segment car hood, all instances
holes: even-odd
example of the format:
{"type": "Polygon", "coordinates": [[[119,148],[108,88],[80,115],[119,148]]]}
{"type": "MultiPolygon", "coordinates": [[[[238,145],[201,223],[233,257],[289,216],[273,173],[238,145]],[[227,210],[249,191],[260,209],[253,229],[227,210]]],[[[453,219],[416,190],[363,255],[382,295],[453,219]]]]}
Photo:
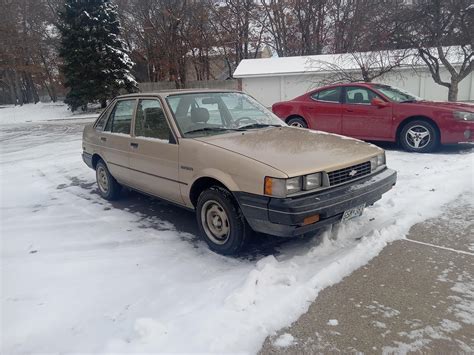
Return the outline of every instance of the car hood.
{"type": "Polygon", "coordinates": [[[318,131],[289,127],[256,129],[243,132],[226,134],[197,138],[197,140],[237,153],[270,166],[281,171],[290,177],[321,171],[331,171],[363,162],[384,151],[373,145],[354,139],[318,131]]]}
{"type": "MultiPolygon", "coordinates": [[[[418,101],[413,103],[412,104],[419,106],[422,105],[426,107],[441,108],[451,110],[474,112],[474,105],[472,104],[456,102],[444,102],[430,101],[426,101],[422,100],[424,101],[418,101]]],[[[411,104],[411,103],[403,103],[402,105],[411,104]]]]}

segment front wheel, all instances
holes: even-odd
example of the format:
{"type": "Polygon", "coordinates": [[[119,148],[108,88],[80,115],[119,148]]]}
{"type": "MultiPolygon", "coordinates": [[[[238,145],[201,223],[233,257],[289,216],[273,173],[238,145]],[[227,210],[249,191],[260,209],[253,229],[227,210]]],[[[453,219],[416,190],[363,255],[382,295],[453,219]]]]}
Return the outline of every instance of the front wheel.
{"type": "Polygon", "coordinates": [[[229,192],[223,188],[215,186],[202,192],[198,200],[196,211],[197,220],[201,235],[208,245],[210,249],[220,254],[227,255],[233,255],[239,253],[243,248],[251,232],[239,207],[229,192]]]}
{"type": "Polygon", "coordinates": [[[301,128],[308,128],[308,126],[306,122],[303,118],[299,117],[293,117],[286,121],[289,126],[301,128]]]}
{"type": "Polygon", "coordinates": [[[416,120],[410,122],[404,126],[400,133],[399,140],[400,144],[405,150],[413,152],[418,152],[423,153],[430,152],[436,149],[439,143],[439,135],[437,129],[430,123],[426,121],[420,120],[416,120]]]}

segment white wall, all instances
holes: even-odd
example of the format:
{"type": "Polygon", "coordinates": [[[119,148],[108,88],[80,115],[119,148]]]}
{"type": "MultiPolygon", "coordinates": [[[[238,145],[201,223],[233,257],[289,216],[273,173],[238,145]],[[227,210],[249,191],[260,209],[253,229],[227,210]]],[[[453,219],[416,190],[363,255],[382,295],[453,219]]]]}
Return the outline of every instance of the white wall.
{"type": "MultiPolygon", "coordinates": [[[[291,99],[320,86],[320,83],[324,77],[322,74],[305,74],[301,75],[242,78],[242,90],[253,96],[267,107],[271,107],[272,103],[291,99]]],[[[410,69],[389,73],[375,81],[382,83],[395,86],[428,100],[442,101],[446,101],[448,96],[448,89],[435,83],[427,70],[420,69],[416,71],[410,69]]],[[[474,101],[474,75],[472,72],[460,83],[459,88],[458,101],[474,101]]],[[[441,75],[448,81],[448,76],[445,70],[441,75]]]]}

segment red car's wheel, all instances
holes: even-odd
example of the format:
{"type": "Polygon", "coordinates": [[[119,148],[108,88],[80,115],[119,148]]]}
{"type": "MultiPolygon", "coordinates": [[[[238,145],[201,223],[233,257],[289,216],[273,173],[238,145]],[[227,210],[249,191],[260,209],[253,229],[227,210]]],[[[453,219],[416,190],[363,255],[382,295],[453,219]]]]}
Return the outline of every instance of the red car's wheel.
{"type": "Polygon", "coordinates": [[[287,123],[288,125],[293,127],[304,128],[308,128],[308,126],[305,120],[301,117],[293,117],[289,119],[288,118],[287,123]]]}
{"type": "Polygon", "coordinates": [[[400,133],[399,137],[399,141],[401,145],[405,150],[413,152],[419,152],[423,153],[430,152],[436,149],[439,143],[439,135],[437,130],[434,125],[426,121],[420,120],[416,120],[410,122],[404,126],[400,133]]]}

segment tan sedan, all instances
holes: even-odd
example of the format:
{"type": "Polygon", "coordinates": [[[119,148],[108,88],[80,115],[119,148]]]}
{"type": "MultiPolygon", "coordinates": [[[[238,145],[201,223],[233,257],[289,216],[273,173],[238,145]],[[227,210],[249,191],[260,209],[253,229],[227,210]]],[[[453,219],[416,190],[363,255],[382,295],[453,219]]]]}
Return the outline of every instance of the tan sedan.
{"type": "Polygon", "coordinates": [[[201,234],[212,250],[224,254],[234,254],[240,251],[253,231],[279,236],[296,236],[311,232],[326,225],[359,216],[367,205],[373,204],[396,183],[396,172],[386,168],[384,150],[363,142],[335,135],[287,126],[268,110],[245,93],[229,91],[195,90],[126,95],[114,99],[93,125],[85,127],[83,138],[83,159],[88,166],[95,169],[100,195],[109,200],[119,197],[122,186],[164,199],[185,208],[195,210],[201,234]]]}

